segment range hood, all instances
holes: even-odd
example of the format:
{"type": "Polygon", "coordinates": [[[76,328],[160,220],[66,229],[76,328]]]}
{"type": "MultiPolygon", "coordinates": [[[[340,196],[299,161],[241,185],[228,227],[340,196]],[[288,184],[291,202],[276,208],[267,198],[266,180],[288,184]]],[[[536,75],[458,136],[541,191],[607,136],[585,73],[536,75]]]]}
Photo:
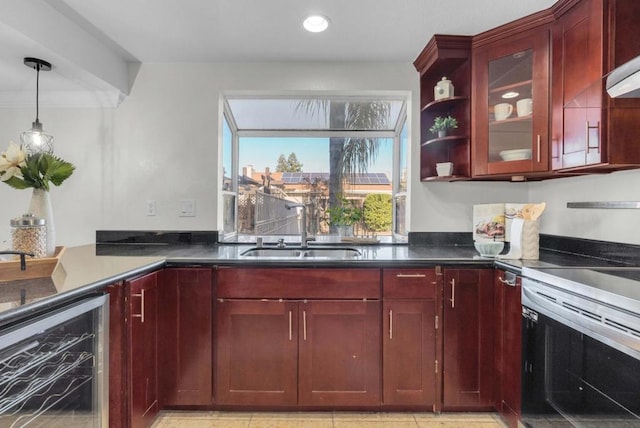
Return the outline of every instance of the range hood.
{"type": "Polygon", "coordinates": [[[606,87],[607,91],[612,98],[640,98],[640,55],[612,71],[608,76],[606,82],[606,87]]]}

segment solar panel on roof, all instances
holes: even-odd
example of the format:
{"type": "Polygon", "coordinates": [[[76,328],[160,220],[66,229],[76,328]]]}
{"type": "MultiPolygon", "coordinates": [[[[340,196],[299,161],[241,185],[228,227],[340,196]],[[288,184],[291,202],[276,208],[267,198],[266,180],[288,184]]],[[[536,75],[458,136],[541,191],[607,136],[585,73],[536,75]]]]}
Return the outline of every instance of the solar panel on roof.
{"type": "MultiPolygon", "coordinates": [[[[282,182],[289,184],[300,184],[306,182],[314,182],[318,180],[329,181],[329,173],[319,172],[312,172],[308,173],[302,172],[284,172],[282,175],[282,182]]],[[[360,173],[353,177],[349,177],[347,178],[350,183],[358,185],[388,185],[390,182],[385,173],[360,173]]]]}

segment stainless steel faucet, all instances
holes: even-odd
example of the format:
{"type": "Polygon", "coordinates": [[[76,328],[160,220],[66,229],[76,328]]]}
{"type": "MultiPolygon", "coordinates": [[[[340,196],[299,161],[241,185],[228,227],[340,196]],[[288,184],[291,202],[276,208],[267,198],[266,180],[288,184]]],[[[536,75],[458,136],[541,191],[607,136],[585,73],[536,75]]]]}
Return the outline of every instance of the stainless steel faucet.
{"type": "Polygon", "coordinates": [[[308,237],[306,227],[307,223],[306,216],[306,206],[303,204],[297,204],[294,203],[290,204],[286,204],[285,206],[288,210],[295,208],[302,208],[302,215],[300,233],[301,241],[301,245],[303,248],[307,248],[309,240],[313,240],[313,237],[308,237]]]}

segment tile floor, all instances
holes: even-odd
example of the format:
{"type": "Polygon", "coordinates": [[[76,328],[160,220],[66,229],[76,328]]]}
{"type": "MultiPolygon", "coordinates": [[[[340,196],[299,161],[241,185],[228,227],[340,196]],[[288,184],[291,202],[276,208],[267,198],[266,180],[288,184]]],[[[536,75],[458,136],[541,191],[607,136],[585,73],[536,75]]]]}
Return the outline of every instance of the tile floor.
{"type": "Polygon", "coordinates": [[[246,412],[226,412],[162,411],[152,428],[332,428],[506,428],[497,415],[489,413],[449,413],[438,415],[430,413],[364,413],[342,412],[294,413],[246,412]]]}

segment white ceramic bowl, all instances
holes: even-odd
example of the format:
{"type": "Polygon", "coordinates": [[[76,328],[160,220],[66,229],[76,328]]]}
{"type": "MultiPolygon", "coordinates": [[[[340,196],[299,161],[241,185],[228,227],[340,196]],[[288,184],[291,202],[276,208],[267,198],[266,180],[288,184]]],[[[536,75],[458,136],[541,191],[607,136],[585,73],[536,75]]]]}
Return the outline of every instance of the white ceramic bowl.
{"type": "Polygon", "coordinates": [[[504,242],[500,241],[475,241],[474,245],[477,251],[479,252],[481,256],[486,257],[494,257],[499,254],[500,254],[504,247],[504,242]]]}
{"type": "Polygon", "coordinates": [[[507,150],[499,152],[499,156],[501,157],[503,161],[507,161],[522,160],[531,159],[532,155],[532,149],[516,149],[514,150],[507,150]]]}

